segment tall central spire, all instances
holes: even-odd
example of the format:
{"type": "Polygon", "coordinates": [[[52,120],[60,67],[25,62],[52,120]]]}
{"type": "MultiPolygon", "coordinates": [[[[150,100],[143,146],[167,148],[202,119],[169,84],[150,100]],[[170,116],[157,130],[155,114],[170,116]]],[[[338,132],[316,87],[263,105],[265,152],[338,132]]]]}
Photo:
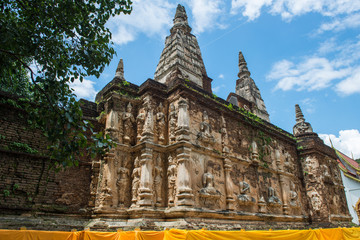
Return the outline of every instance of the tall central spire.
{"type": "Polygon", "coordinates": [[[188,19],[184,6],[178,4],[176,11],[175,16],[173,20],[174,25],[170,31],[171,33],[177,29],[181,29],[186,33],[190,33],[192,29],[191,28],[188,24],[187,18],[188,19]]]}
{"type": "Polygon", "coordinates": [[[170,34],[165,41],[165,46],[162,52],[155,74],[154,79],[159,82],[164,83],[168,85],[177,78],[181,78],[186,79],[196,84],[200,87],[209,92],[211,92],[211,80],[207,75],[197,40],[195,36],[191,32],[191,28],[188,24],[188,18],[184,7],[179,4],[176,10],[175,16],[173,20],[174,25],[170,30],[170,34]]]}

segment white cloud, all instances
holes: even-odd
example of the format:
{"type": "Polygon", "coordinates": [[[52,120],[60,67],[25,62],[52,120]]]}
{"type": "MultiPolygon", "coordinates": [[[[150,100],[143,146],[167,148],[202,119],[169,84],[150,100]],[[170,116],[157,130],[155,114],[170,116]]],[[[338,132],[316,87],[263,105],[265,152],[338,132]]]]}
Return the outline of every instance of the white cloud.
{"type": "Polygon", "coordinates": [[[360,13],[354,13],[356,14],[352,14],[345,17],[342,17],[336,18],[332,21],[331,22],[323,23],[318,30],[318,33],[322,33],[326,31],[340,31],[349,28],[358,28],[360,25],[360,13]]]}
{"type": "Polygon", "coordinates": [[[212,92],[218,93],[220,89],[225,87],[225,85],[223,84],[221,85],[217,85],[219,86],[212,87],[212,92]]]}
{"type": "Polygon", "coordinates": [[[360,135],[359,130],[355,129],[350,129],[352,130],[341,130],[338,137],[332,134],[319,134],[319,137],[324,140],[325,144],[331,146],[329,138],[330,138],[335,148],[350,157],[352,157],[352,154],[355,159],[360,158],[360,135]]]}
{"type": "Polygon", "coordinates": [[[243,10],[242,15],[246,17],[250,20],[253,20],[260,16],[262,8],[271,4],[273,0],[232,0],[231,5],[231,14],[237,14],[241,8],[243,10]]]}
{"type": "Polygon", "coordinates": [[[351,75],[347,78],[336,85],[336,91],[340,93],[341,94],[350,95],[356,93],[360,93],[360,65],[359,67],[352,71],[351,75]]]}
{"type": "Polygon", "coordinates": [[[329,87],[332,81],[336,79],[340,79],[349,75],[349,69],[345,68],[341,69],[336,69],[333,65],[328,59],[320,57],[313,56],[305,58],[301,63],[295,64],[287,60],[283,60],[274,64],[270,73],[267,78],[271,80],[277,80],[278,82],[275,89],[280,89],[286,91],[296,89],[297,91],[306,90],[310,91],[323,89],[329,87]]]}
{"type": "Polygon", "coordinates": [[[218,76],[220,79],[224,79],[224,76],[225,75],[221,74],[218,76]]]}
{"type": "Polygon", "coordinates": [[[280,15],[283,19],[287,20],[291,20],[295,16],[299,16],[307,13],[314,12],[318,13],[324,16],[329,16],[333,17],[338,15],[347,14],[351,14],[356,12],[360,10],[360,1],[348,0],[334,0],[330,1],[324,0],[232,0],[231,7],[231,13],[235,14],[241,11],[242,15],[246,17],[250,20],[254,20],[260,16],[263,9],[274,15],[280,15]]]}
{"type": "Polygon", "coordinates": [[[223,1],[219,0],[188,0],[187,2],[191,9],[194,20],[194,24],[193,26],[195,35],[203,32],[207,30],[210,30],[215,27],[220,27],[220,28],[224,25],[219,24],[218,18],[224,11],[223,6],[224,8],[223,1]]]}
{"type": "Polygon", "coordinates": [[[133,0],[133,9],[130,15],[126,15],[122,14],[110,19],[108,23],[108,26],[113,34],[112,39],[115,43],[120,45],[125,44],[136,39],[137,36],[142,33],[150,37],[157,35],[163,38],[168,32],[172,22],[175,6],[174,4],[170,4],[168,1],[156,0],[151,1],[141,0],[133,0]]]}
{"type": "Polygon", "coordinates": [[[70,83],[70,89],[71,87],[74,91],[73,92],[78,98],[82,98],[87,99],[91,101],[95,99],[95,95],[97,94],[97,91],[95,91],[94,86],[95,82],[89,80],[83,79],[83,81],[81,83],[79,79],[74,79],[76,80],[72,83],[70,83]]]}
{"type": "Polygon", "coordinates": [[[354,41],[344,41],[337,43],[335,38],[330,39],[321,44],[318,50],[314,55],[305,57],[300,61],[296,63],[285,59],[275,63],[267,76],[267,79],[277,81],[275,89],[280,89],[284,91],[295,90],[299,91],[306,90],[311,91],[324,89],[333,86],[335,91],[341,95],[348,95],[360,93],[360,39],[359,37],[354,41]]]}
{"type": "Polygon", "coordinates": [[[316,109],[315,108],[314,104],[312,103],[314,103],[314,99],[310,98],[306,98],[302,100],[302,102],[301,100],[302,106],[306,107],[304,108],[307,113],[314,113],[316,109]]]}

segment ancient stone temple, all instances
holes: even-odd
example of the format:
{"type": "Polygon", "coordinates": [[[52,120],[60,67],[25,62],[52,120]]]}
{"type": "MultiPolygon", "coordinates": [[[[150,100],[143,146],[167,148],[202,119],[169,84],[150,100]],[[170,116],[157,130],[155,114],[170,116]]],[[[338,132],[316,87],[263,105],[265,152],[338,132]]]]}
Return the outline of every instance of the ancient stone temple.
{"type": "Polygon", "coordinates": [[[86,117],[97,122],[102,130],[117,142],[117,146],[100,159],[85,159],[81,170],[69,170],[68,175],[85,174],[81,183],[68,177],[62,178],[56,175],[62,182],[59,186],[73,183],[73,187],[63,188],[54,203],[72,207],[70,211],[57,211],[55,216],[79,218],[77,225],[99,230],[130,229],[140,227],[144,229],[183,228],[233,229],[304,228],[311,226],[337,226],[350,221],[342,182],[334,150],[325,145],[305,120],[300,108],[296,104],[296,122],[293,135],[269,123],[269,116],[259,90],[250,74],[243,53],[239,53],[239,69],[238,80],[234,81],[235,93],[230,93],[226,101],[211,94],[211,79],[207,75],[196,38],[191,32],[184,6],[178,5],[175,18],[155,73],[154,80],[149,79],[140,86],[132,84],[130,79],[125,79],[123,59],[120,61],[114,77],[96,96],[96,103],[84,102],[83,108],[86,117]],[[75,206],[77,199],[73,195],[83,185],[82,198],[89,201],[75,206]]]}

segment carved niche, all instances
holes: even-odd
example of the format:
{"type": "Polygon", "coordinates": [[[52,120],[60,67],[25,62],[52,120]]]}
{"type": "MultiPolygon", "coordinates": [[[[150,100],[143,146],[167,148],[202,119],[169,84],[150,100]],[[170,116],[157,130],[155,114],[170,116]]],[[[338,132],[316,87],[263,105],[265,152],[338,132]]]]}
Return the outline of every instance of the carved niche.
{"type": "Polygon", "coordinates": [[[237,196],[239,204],[240,205],[246,205],[253,204],[257,201],[252,197],[251,196],[251,188],[249,184],[245,181],[241,181],[240,183],[239,181],[239,195],[237,196]]]}
{"type": "Polygon", "coordinates": [[[281,200],[277,196],[275,189],[273,187],[269,187],[268,190],[268,204],[271,206],[277,206],[282,205],[282,204],[281,200]]]}
{"type": "Polygon", "coordinates": [[[111,208],[114,205],[113,200],[113,194],[118,195],[114,191],[113,187],[112,180],[114,177],[112,171],[112,165],[114,161],[114,149],[111,149],[105,156],[102,162],[101,167],[101,172],[102,178],[99,184],[99,189],[96,198],[96,202],[95,202],[97,210],[102,210],[111,208]]]}
{"type": "Polygon", "coordinates": [[[211,134],[212,130],[212,128],[209,120],[208,115],[206,111],[204,111],[203,114],[202,118],[202,122],[200,124],[200,130],[197,135],[197,139],[204,143],[205,144],[211,144],[215,143],[215,139],[213,135],[211,134]]]}
{"type": "Polygon", "coordinates": [[[290,185],[289,198],[289,205],[292,207],[297,207],[299,206],[298,199],[298,194],[296,190],[296,187],[293,181],[292,183],[291,181],[290,185]]]}
{"type": "Polygon", "coordinates": [[[203,205],[206,207],[210,208],[219,207],[219,200],[221,196],[221,193],[215,188],[215,184],[213,172],[213,167],[209,164],[207,167],[207,171],[203,174],[202,181],[203,187],[199,192],[200,199],[203,205]]]}
{"type": "Polygon", "coordinates": [[[115,161],[115,165],[117,176],[116,182],[117,192],[117,197],[118,201],[117,206],[122,208],[125,207],[126,200],[128,191],[127,190],[129,186],[130,182],[130,171],[125,156],[123,156],[121,160],[115,161]]]}

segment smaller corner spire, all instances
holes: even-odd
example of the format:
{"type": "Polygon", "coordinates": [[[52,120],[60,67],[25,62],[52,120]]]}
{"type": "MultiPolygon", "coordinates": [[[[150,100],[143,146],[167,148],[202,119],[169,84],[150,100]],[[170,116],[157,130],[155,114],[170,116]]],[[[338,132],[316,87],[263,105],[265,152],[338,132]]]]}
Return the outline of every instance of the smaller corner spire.
{"type": "Polygon", "coordinates": [[[117,67],[115,75],[115,77],[119,77],[123,79],[124,79],[124,70],[123,59],[120,59],[120,60],[117,67]]]}
{"type": "Polygon", "coordinates": [[[295,107],[296,123],[305,122],[305,119],[301,109],[299,105],[297,104],[296,103],[295,107]]]}
{"type": "Polygon", "coordinates": [[[247,63],[244,57],[242,52],[240,50],[239,53],[239,64],[238,62],[239,70],[238,76],[240,79],[242,75],[246,75],[250,76],[250,73],[247,67],[247,63]]]}
{"type": "Polygon", "coordinates": [[[293,128],[293,132],[294,136],[298,136],[304,134],[313,134],[313,130],[311,124],[307,122],[305,122],[305,119],[300,107],[297,103],[295,106],[296,122],[296,123],[293,128]]]}

